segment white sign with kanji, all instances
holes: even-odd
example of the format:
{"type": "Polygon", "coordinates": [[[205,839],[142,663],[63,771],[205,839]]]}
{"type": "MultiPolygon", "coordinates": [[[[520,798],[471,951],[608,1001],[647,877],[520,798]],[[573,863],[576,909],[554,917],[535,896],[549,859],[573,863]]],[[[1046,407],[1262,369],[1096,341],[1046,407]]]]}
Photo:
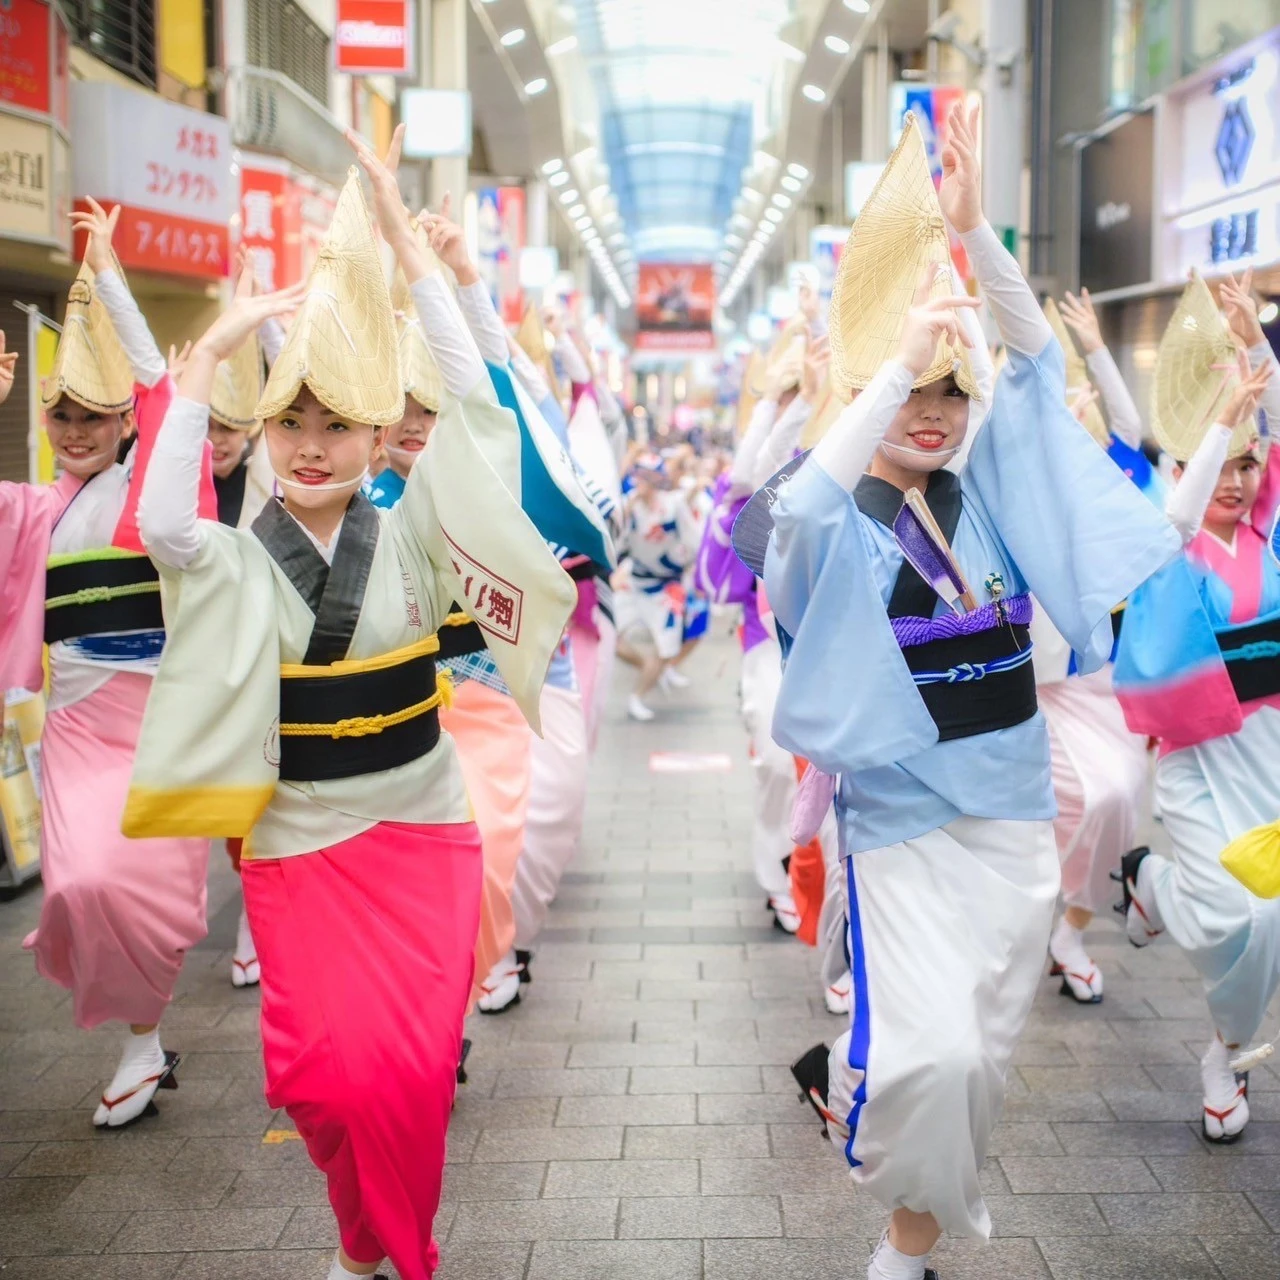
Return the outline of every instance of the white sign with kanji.
{"type": "Polygon", "coordinates": [[[119,201],[132,207],[201,222],[226,224],[241,193],[231,174],[232,151],[228,121],[115,83],[76,81],[72,85],[73,187],[76,196],[90,194],[100,200],[119,201]]]}

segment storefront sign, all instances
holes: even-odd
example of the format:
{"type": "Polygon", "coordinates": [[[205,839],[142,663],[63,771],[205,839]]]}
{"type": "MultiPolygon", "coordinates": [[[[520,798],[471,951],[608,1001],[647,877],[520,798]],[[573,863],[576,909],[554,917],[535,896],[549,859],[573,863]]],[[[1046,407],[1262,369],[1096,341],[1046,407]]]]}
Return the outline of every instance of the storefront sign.
{"type": "Polygon", "coordinates": [[[47,115],[52,109],[52,23],[50,6],[42,0],[1,0],[0,5],[0,104],[47,115]]]}
{"type": "Polygon", "coordinates": [[[1192,267],[1209,274],[1280,260],[1280,134],[1276,127],[1276,96],[1280,74],[1280,39],[1274,34],[1234,54],[1171,90],[1162,113],[1161,164],[1163,183],[1161,242],[1161,278],[1172,285],[1181,281],[1192,267]]]}
{"type": "Polygon", "coordinates": [[[711,351],[716,346],[712,325],[712,312],[715,293],[712,267],[704,264],[642,263],[640,267],[636,300],[638,331],[636,345],[638,351],[684,354],[711,351]]]}
{"type": "Polygon", "coordinates": [[[67,144],[52,124],[0,111],[0,233],[3,237],[66,248],[70,242],[69,163],[67,144]]]}
{"type": "Polygon", "coordinates": [[[72,97],[75,138],[73,185],[77,194],[124,206],[115,247],[123,265],[214,280],[225,276],[228,270],[229,220],[234,204],[229,127],[226,120],[115,84],[75,82],[72,97]]]}
{"type": "Polygon", "coordinates": [[[297,174],[287,162],[238,152],[240,180],[239,242],[253,251],[256,274],[266,290],[278,289],[306,279],[336,205],[336,193],[323,182],[297,174]]]}
{"type": "Polygon", "coordinates": [[[398,76],[410,76],[414,68],[413,52],[412,7],[407,0],[338,0],[334,40],[335,66],[338,71],[354,75],[388,74],[398,76]]]}
{"type": "Polygon", "coordinates": [[[1079,265],[1081,285],[1095,292],[1149,284],[1153,275],[1152,195],[1154,176],[1154,116],[1144,111],[1088,143],[1080,152],[1080,192],[1079,265]]]}

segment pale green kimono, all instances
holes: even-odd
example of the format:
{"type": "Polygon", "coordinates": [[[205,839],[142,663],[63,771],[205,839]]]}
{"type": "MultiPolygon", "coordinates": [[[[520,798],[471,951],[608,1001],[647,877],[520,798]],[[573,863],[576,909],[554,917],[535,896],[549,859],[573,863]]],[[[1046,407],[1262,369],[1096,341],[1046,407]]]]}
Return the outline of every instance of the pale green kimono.
{"type": "MultiPolygon", "coordinates": [[[[143,723],[123,827],[128,836],[195,835],[246,837],[245,857],[277,857],[308,852],[348,839],[381,821],[436,823],[467,821],[471,814],[452,742],[445,733],[430,753],[397,769],[311,784],[279,779],[279,690],[281,665],[303,662],[316,616],[254,533],[201,521],[202,547],[184,571],[160,565],[168,638],[143,723]]],[[[443,622],[455,600],[483,627],[490,651],[523,713],[537,731],[540,687],[576,600],[576,589],[519,505],[519,431],[513,416],[497,404],[487,378],[464,400],[447,402],[398,507],[385,510],[347,660],[371,659],[426,639],[443,622]]]]}

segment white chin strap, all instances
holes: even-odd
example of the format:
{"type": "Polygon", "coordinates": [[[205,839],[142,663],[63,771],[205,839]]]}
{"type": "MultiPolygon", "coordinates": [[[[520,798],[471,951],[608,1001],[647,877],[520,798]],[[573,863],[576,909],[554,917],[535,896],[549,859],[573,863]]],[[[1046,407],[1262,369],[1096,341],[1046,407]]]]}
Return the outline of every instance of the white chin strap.
{"type": "Polygon", "coordinates": [[[362,485],[368,473],[367,468],[357,478],[340,482],[329,482],[318,484],[309,484],[301,482],[282,476],[273,470],[273,475],[277,483],[285,488],[314,493],[333,492],[347,490],[354,490],[362,485]]]}
{"type": "Polygon", "coordinates": [[[959,452],[962,446],[958,445],[936,450],[923,450],[908,446],[894,444],[886,441],[881,441],[881,448],[896,454],[909,461],[920,462],[947,461],[959,452]]]}
{"type": "Polygon", "coordinates": [[[55,457],[64,468],[73,472],[88,467],[98,468],[116,460],[119,444],[109,449],[96,454],[76,456],[63,453],[56,453],[55,457]]]}

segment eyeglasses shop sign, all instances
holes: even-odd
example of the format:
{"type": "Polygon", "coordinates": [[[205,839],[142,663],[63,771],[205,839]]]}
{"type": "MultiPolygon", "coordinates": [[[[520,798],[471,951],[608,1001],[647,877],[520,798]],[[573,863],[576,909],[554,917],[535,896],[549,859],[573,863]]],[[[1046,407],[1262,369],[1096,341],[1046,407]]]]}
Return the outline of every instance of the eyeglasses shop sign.
{"type": "Polygon", "coordinates": [[[1152,112],[1138,114],[1087,144],[1080,152],[1080,284],[1095,292],[1148,284],[1153,277],[1152,183],[1153,179],[1154,121],[1152,112]]]}
{"type": "Polygon", "coordinates": [[[0,111],[0,237],[47,245],[67,250],[70,246],[70,172],[68,147],[50,124],[0,111]]]}

